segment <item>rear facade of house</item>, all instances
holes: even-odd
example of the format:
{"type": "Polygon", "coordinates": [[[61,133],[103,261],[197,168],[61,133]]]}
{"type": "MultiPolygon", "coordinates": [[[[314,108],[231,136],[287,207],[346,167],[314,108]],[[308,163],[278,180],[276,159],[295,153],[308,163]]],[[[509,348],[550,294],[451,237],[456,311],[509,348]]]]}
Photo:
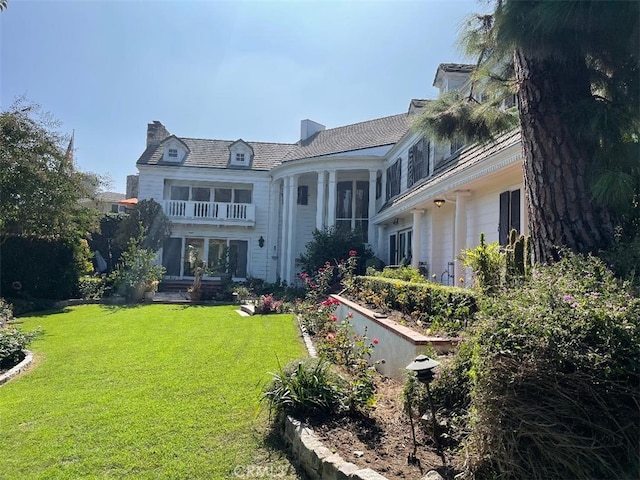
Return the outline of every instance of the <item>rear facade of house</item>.
{"type": "MultiPolygon", "coordinates": [[[[279,279],[295,285],[300,271],[296,261],[311,240],[313,230],[328,227],[357,229],[385,265],[408,264],[424,269],[439,282],[451,284],[467,275],[457,257],[462,249],[477,245],[480,233],[484,232],[488,241],[506,242],[510,228],[523,232],[526,226],[520,134],[517,130],[503,135],[490,145],[467,145],[437,142],[412,129],[411,122],[429,100],[412,99],[405,113],[329,129],[313,120],[302,120],[299,141],[290,144],[233,140],[200,139],[174,136],[158,121],[148,124],[146,149],[138,160],[138,198],[158,200],[173,224],[172,235],[161,248],[158,259],[166,268],[166,279],[181,280],[192,279],[196,265],[205,261],[212,277],[228,272],[238,282],[253,276],[271,282],[279,279]]],[[[433,84],[443,92],[468,89],[472,65],[441,64],[433,84]]]]}

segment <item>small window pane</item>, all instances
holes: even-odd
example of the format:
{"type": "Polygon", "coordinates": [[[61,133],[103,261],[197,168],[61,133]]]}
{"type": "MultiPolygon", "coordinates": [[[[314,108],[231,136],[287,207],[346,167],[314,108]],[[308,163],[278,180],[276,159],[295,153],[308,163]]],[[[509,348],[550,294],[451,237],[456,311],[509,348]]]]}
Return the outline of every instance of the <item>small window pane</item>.
{"type": "Polygon", "coordinates": [[[302,185],[297,187],[297,204],[300,205],[308,205],[308,186],[304,185],[302,185]]]}
{"type": "Polygon", "coordinates": [[[251,190],[241,189],[235,189],[234,191],[234,195],[235,199],[234,202],[237,203],[250,204],[252,201],[252,192],[251,190]]]}
{"type": "Polygon", "coordinates": [[[352,215],[352,190],[353,186],[351,181],[346,182],[338,182],[337,187],[337,195],[336,214],[336,218],[351,219],[352,215]]]}
{"type": "Polygon", "coordinates": [[[187,201],[189,198],[189,187],[187,186],[172,186],[171,189],[171,200],[182,200],[187,201]]]}
{"type": "Polygon", "coordinates": [[[223,188],[216,188],[214,194],[215,195],[214,200],[216,202],[223,202],[230,203],[232,200],[232,191],[231,189],[223,188]]]}
{"type": "Polygon", "coordinates": [[[194,201],[198,201],[209,202],[210,200],[210,190],[209,188],[197,187],[193,187],[192,190],[192,200],[194,201]]]}
{"type": "Polygon", "coordinates": [[[176,158],[178,157],[178,153],[177,149],[169,149],[168,152],[168,156],[171,158],[176,158]]]}

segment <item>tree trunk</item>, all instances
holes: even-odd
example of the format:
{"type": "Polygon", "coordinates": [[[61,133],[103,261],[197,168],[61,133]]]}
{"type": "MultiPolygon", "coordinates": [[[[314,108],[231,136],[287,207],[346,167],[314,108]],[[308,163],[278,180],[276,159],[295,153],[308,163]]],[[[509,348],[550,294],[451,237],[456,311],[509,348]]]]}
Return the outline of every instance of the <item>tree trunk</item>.
{"type": "Polygon", "coordinates": [[[590,192],[588,176],[596,144],[581,137],[568,113],[572,105],[591,99],[589,79],[584,64],[579,61],[559,63],[553,60],[537,58],[522,50],[516,50],[514,56],[516,77],[518,84],[518,97],[524,161],[524,182],[528,202],[529,224],[535,260],[543,264],[558,260],[558,248],[565,247],[579,253],[596,252],[609,244],[613,237],[612,221],[606,209],[595,203],[590,192]]]}

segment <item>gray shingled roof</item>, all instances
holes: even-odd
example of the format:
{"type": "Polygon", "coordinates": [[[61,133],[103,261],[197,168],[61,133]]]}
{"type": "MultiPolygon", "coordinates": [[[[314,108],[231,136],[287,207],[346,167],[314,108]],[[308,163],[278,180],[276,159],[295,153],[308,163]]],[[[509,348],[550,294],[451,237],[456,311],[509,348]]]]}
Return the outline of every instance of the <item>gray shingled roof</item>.
{"type": "Polygon", "coordinates": [[[439,65],[438,69],[441,69],[446,72],[453,73],[457,72],[462,73],[471,73],[475,69],[475,65],[471,64],[465,64],[447,63],[443,63],[439,65]]]}
{"type": "Polygon", "coordinates": [[[116,192],[110,192],[106,191],[108,192],[102,192],[97,194],[97,199],[101,201],[108,202],[117,203],[117,202],[125,199],[126,198],[125,194],[116,192]]]}
{"type": "Polygon", "coordinates": [[[407,198],[436,184],[505,149],[521,141],[521,130],[519,128],[498,136],[493,142],[481,143],[476,143],[463,148],[446,159],[435,168],[432,176],[424,179],[405,192],[387,202],[380,211],[385,210],[393,205],[401,203],[407,198]]]}
{"type": "Polygon", "coordinates": [[[283,160],[286,162],[298,159],[315,157],[364,149],[373,147],[396,144],[407,132],[409,128],[407,113],[390,116],[354,124],[320,131],[304,141],[298,142],[297,147],[283,160]]]}
{"type": "MultiPolygon", "coordinates": [[[[229,160],[229,146],[237,141],[184,138],[178,137],[190,150],[183,163],[177,164],[181,166],[227,168],[229,160]]],[[[244,142],[252,147],[254,154],[251,170],[268,170],[280,164],[283,158],[296,148],[295,144],[255,142],[244,142]]],[[[137,165],[177,165],[172,162],[166,162],[162,160],[163,150],[160,146],[149,146],[137,161],[137,165]]]]}
{"type": "MultiPolygon", "coordinates": [[[[245,142],[255,150],[251,170],[268,170],[283,162],[375,147],[396,144],[407,132],[409,127],[407,114],[399,114],[318,132],[309,138],[296,144],[253,142],[245,142]]],[[[229,146],[236,141],[199,139],[178,137],[190,150],[184,161],[178,165],[201,167],[228,168],[229,146]]],[[[137,165],[175,165],[175,163],[163,161],[163,149],[158,145],[152,145],[146,149],[137,161],[137,165]]]]}

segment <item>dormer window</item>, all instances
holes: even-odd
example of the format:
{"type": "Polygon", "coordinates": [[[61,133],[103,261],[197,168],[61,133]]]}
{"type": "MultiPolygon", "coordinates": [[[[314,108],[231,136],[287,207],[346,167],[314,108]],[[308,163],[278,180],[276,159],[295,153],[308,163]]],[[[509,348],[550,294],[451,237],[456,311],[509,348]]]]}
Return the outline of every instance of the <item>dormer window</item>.
{"type": "Polygon", "coordinates": [[[183,162],[186,156],[189,152],[189,149],[185,143],[180,139],[174,136],[170,136],[162,142],[163,153],[162,154],[162,160],[167,162],[178,163],[183,162]]]}
{"type": "Polygon", "coordinates": [[[229,167],[235,167],[246,168],[251,167],[254,152],[252,147],[241,139],[229,144],[229,167]]]}

